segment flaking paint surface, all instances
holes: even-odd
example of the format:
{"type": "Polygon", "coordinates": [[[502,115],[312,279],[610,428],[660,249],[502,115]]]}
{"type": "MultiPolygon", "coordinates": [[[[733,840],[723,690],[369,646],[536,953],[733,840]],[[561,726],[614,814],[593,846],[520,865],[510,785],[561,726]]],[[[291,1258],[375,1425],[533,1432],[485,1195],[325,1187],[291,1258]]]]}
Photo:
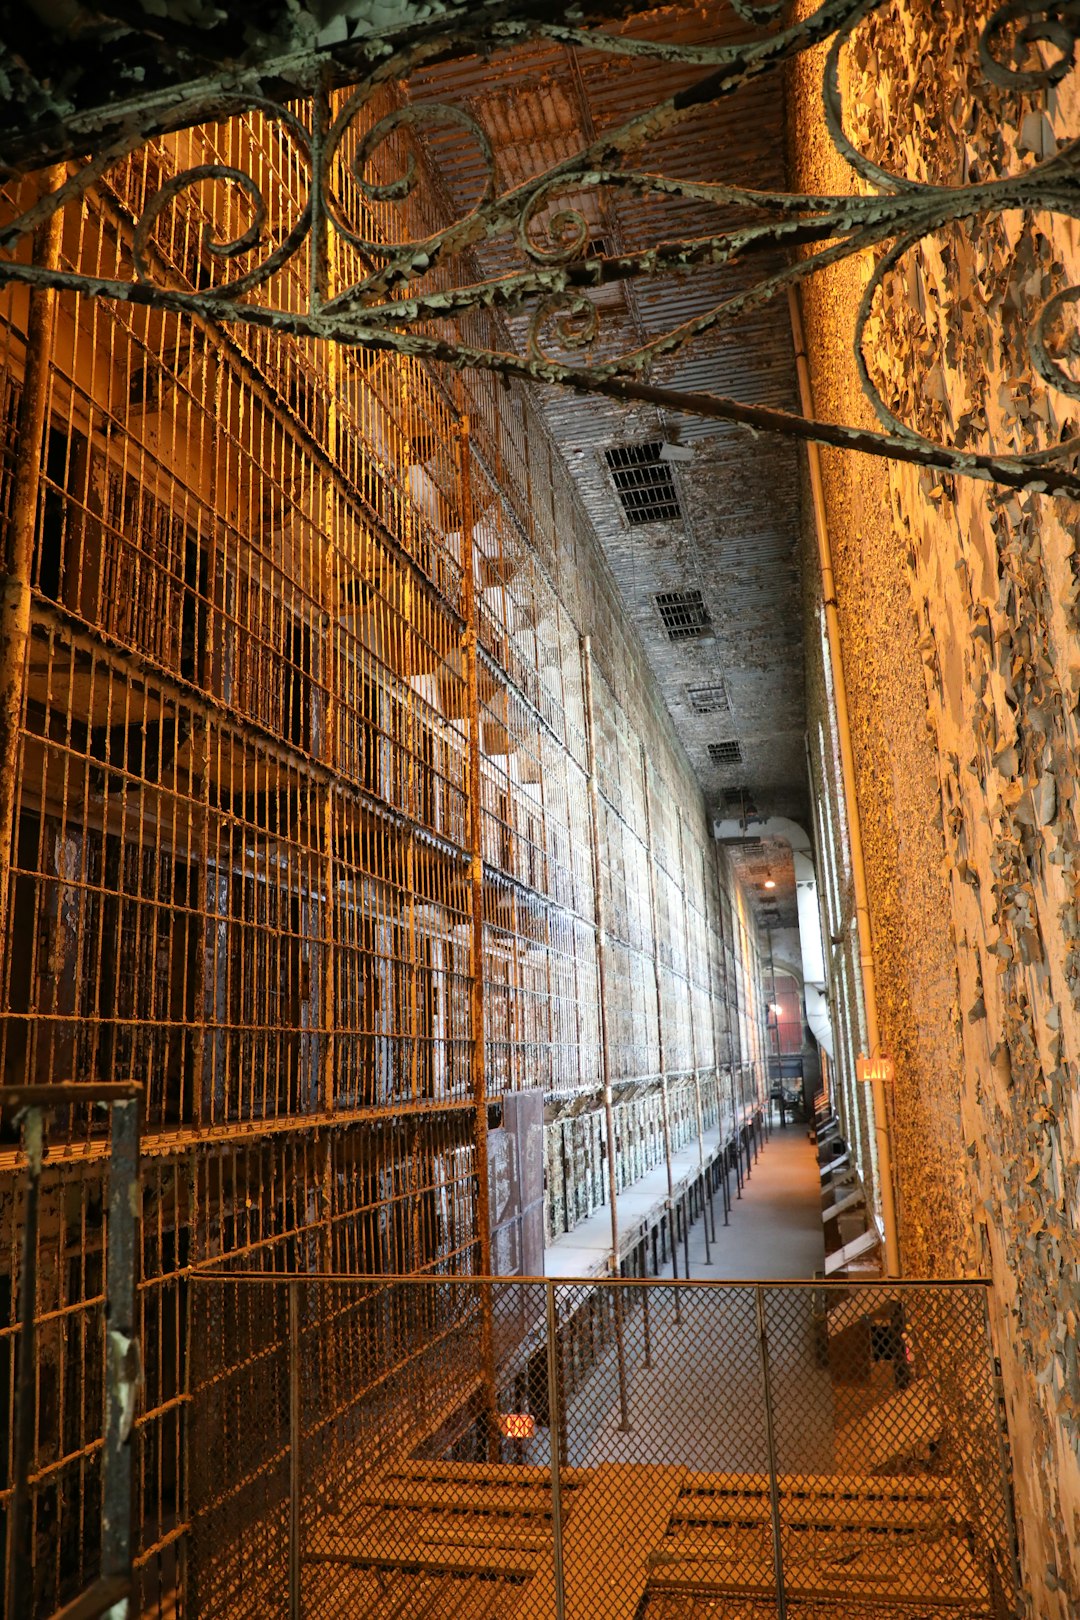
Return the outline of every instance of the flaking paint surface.
{"type": "MultiPolygon", "coordinates": [[[[905,1271],[991,1275],[1006,1385],[1030,1613],[1042,1618],[1080,1614],[1080,1377],[1075,1336],[1080,1299],[1077,1073],[1080,1060],[1080,840],[1074,784],[1079,674],[1075,505],[826,453],[825,470],[866,849],[884,1046],[897,1057],[894,1126],[905,1271]]],[[[1020,452],[1065,436],[1076,407],[1031,379],[1023,330],[1047,295],[1080,278],[1074,223],[1010,216],[952,230],[910,254],[880,300],[869,332],[886,398],[913,427],[976,447],[1020,452]]],[[[941,181],[1013,169],[1052,148],[1055,128],[1078,130],[1076,93],[1068,83],[1048,106],[986,90],[973,50],[989,4],[904,2],[861,31],[846,70],[858,145],[894,170],[941,181]]],[[[850,359],[854,309],[871,267],[851,263],[806,296],[815,386],[823,415],[869,422],[850,359]]],[[[846,185],[849,178],[813,120],[809,75],[796,85],[803,139],[794,158],[799,186],[846,185]]]]}

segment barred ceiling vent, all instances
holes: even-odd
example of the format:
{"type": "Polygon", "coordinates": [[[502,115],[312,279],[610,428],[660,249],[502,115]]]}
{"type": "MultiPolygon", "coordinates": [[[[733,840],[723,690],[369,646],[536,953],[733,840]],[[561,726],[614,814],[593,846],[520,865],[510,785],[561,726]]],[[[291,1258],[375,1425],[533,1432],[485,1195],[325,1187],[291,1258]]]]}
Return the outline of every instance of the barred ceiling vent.
{"type": "Polygon", "coordinates": [[[740,743],[736,740],[727,740],[707,745],[709,757],[714,765],[724,766],[743,763],[740,743]]]}
{"type": "Polygon", "coordinates": [[[661,457],[662,441],[652,441],[638,445],[616,447],[605,451],[605,458],[628,523],[633,526],[678,520],[682,515],[670,464],[661,457]]]}
{"type": "Polygon", "coordinates": [[[713,625],[701,592],[697,590],[682,592],[667,592],[656,594],[655,601],[669,638],[674,641],[686,640],[709,634],[713,625]]]}
{"type": "Polygon", "coordinates": [[[690,709],[697,714],[706,714],[718,712],[728,712],[730,707],[726,689],[722,684],[687,687],[687,699],[690,709]]]}

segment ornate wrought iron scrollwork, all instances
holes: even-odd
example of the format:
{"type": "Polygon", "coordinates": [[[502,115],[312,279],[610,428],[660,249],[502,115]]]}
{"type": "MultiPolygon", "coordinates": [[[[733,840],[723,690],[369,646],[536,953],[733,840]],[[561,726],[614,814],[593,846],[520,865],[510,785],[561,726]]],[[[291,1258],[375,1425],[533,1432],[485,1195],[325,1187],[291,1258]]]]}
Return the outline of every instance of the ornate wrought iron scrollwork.
{"type": "MultiPolygon", "coordinates": [[[[949,187],[891,171],[859,148],[846,129],[840,65],[860,26],[887,13],[892,0],[822,0],[806,18],[782,26],[780,0],[728,0],[733,12],[753,27],[746,39],[690,44],[515,15],[404,43],[346,95],[331,91],[321,63],[313,67],[305,114],[259,97],[239,98],[233,111],[260,112],[292,149],[307,178],[307,194],[290,225],[275,221],[258,178],[233,162],[195,163],[166,178],[132,227],[132,280],[81,276],[78,266],[48,276],[11,251],[53,208],[67,206],[100,182],[132,143],[100,153],[0,233],[0,282],[40,280],[213,319],[243,322],[643,401],[1009,483],[1080,495],[1080,437],[1024,454],[977,454],[961,445],[937,444],[899,416],[882,395],[865,352],[869,315],[890,274],[919,243],[951,226],[1018,210],[1080,216],[1080,140],[1018,174],[949,187]],[[389,109],[379,98],[440,55],[508,49],[530,40],[692,70],[697,76],[541,173],[500,190],[498,157],[481,119],[467,105],[401,94],[389,109]],[[858,373],[884,431],[857,431],[727,399],[669,389],[656,376],[668,359],[829,266],[868,249],[879,255],[854,326],[858,373]],[[828,41],[822,93],[828,134],[862,188],[840,196],[803,195],[654,173],[646,164],[657,139],[748,83],[828,41]],[[747,263],[767,252],[774,265],[676,327],[615,353],[598,297],[619,283],[747,263]],[[715,234],[661,241],[633,250],[594,240],[602,199],[608,193],[738,211],[740,224],[719,223],[715,234]],[[423,184],[438,182],[430,145],[448,133],[473,145],[479,179],[475,196],[447,222],[412,231],[395,228],[391,210],[412,207],[423,184]],[[224,229],[209,208],[199,239],[208,286],[164,274],[152,243],[182,199],[225,187],[246,223],[224,229]],[[478,309],[493,310],[517,327],[516,347],[485,347],[463,336],[462,320],[478,309]],[[275,277],[300,265],[307,307],[275,298],[275,277]],[[477,274],[478,254],[500,244],[500,273],[477,274]],[[344,246],[351,276],[327,272],[344,246]]],[[[982,71],[998,87],[1027,94],[1058,86],[1075,61],[1080,31],[1080,0],[1004,0],[984,23],[977,42],[982,71]]],[[[1051,337],[1080,298],[1080,289],[1066,288],[1032,316],[1029,352],[1041,381],[1075,399],[1080,387],[1051,337]]]]}

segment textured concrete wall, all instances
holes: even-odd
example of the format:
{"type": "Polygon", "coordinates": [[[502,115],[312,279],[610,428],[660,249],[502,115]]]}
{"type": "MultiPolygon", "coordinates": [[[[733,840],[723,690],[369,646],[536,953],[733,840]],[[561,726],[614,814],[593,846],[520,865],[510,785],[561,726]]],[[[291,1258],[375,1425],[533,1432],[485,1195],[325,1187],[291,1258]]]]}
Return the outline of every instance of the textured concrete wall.
{"type": "MultiPolygon", "coordinates": [[[[1076,1334],[1080,1290],[1078,1065],[1080,1061],[1080,847],[1074,786],[1078,696],[1076,510],[1065,503],[828,455],[825,470],[869,877],[883,1044],[897,1059],[894,1122],[902,1249],[907,1273],[989,1274],[1005,1374],[1030,1612],[1041,1618],[1080,1614],[1080,1378],[1076,1334]]],[[[926,433],[981,448],[1028,449],[1072,433],[1069,400],[1032,381],[1024,328],[1050,292],[1080,280],[1074,225],[1012,216],[947,230],[910,254],[876,306],[870,337],[884,395],[905,421],[926,433]]],[[[977,66],[978,25],[992,9],[980,0],[906,0],[861,29],[845,70],[856,144],[896,172],[949,181],[1013,171],[1053,145],[1053,127],[1034,101],[989,90],[977,66]]],[[[853,262],[806,296],[818,413],[870,423],[850,359],[853,317],[869,266],[853,262]]],[[[803,68],[796,79],[801,136],[794,158],[799,186],[850,189],[851,177],[821,133],[812,76],[803,68]]],[[[1067,84],[1048,106],[1052,121],[1077,133],[1076,98],[1067,84]]],[[[820,669],[811,678],[813,708],[822,710],[820,669]]]]}

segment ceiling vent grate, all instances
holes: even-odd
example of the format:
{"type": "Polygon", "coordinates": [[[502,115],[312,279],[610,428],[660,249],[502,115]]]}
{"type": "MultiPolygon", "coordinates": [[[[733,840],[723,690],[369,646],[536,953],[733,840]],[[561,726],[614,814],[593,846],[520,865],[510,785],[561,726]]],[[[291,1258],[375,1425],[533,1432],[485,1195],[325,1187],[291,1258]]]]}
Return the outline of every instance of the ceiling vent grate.
{"type": "Polygon", "coordinates": [[[674,641],[685,640],[702,636],[711,632],[711,620],[701,592],[697,590],[682,592],[668,592],[656,594],[655,601],[669,638],[674,641]]]}
{"type": "Polygon", "coordinates": [[[719,712],[730,712],[730,705],[725,687],[721,684],[687,687],[687,700],[691,711],[697,714],[707,714],[719,712]]]}
{"type": "Polygon", "coordinates": [[[729,740],[710,744],[707,749],[709,757],[712,763],[719,766],[741,764],[742,756],[740,743],[736,740],[729,740]]]}
{"type": "Polygon", "coordinates": [[[628,523],[633,526],[650,523],[675,521],[682,515],[670,465],[661,458],[662,441],[653,441],[644,444],[611,448],[605,452],[605,459],[628,523]]]}

